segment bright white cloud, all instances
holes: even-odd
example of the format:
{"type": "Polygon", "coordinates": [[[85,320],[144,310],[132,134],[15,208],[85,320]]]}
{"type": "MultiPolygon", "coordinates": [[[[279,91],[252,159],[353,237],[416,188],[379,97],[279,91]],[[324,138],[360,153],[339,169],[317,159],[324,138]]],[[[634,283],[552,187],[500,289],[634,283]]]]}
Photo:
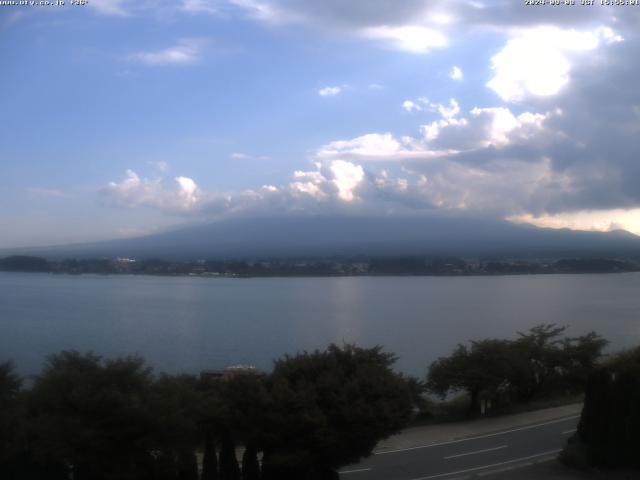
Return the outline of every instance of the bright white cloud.
{"type": "Polygon", "coordinates": [[[448,105],[432,103],[423,98],[415,102],[408,100],[402,106],[409,111],[418,110],[427,110],[439,114],[441,118],[420,127],[421,136],[417,138],[405,136],[398,139],[389,132],[383,133],[370,133],[348,140],[339,140],[331,142],[321,147],[316,154],[318,159],[356,159],[360,161],[382,161],[401,162],[412,159],[430,161],[440,158],[451,158],[464,153],[468,154],[481,155],[484,150],[531,143],[535,141],[541,145],[548,141],[543,134],[549,135],[544,123],[550,118],[560,114],[555,112],[542,114],[527,112],[516,115],[506,108],[500,107],[474,108],[464,117],[460,116],[461,110],[458,102],[451,98],[448,105]]]}
{"type": "Polygon", "coordinates": [[[307,195],[317,200],[322,200],[328,198],[328,193],[324,191],[328,179],[319,171],[295,171],[293,176],[294,176],[295,181],[289,184],[289,188],[295,193],[299,193],[307,195]]]}
{"type": "Polygon", "coordinates": [[[182,39],[178,44],[172,47],[156,51],[139,52],[131,54],[127,57],[129,60],[152,66],[185,65],[193,64],[199,61],[202,44],[202,40],[192,39],[182,39]]]}
{"type": "Polygon", "coordinates": [[[422,106],[411,100],[405,100],[402,104],[402,106],[407,112],[420,111],[422,110],[422,106]]]}
{"type": "Polygon", "coordinates": [[[311,182],[292,182],[289,187],[295,192],[296,192],[308,195],[316,199],[321,199],[326,198],[327,195],[321,188],[318,184],[311,182]]]}
{"type": "Polygon", "coordinates": [[[318,90],[318,95],[325,97],[334,96],[338,95],[342,92],[342,88],[338,86],[328,86],[318,90]]]}
{"type": "Polygon", "coordinates": [[[110,182],[99,191],[108,197],[114,204],[131,208],[143,204],[154,203],[155,195],[161,185],[156,181],[143,180],[131,169],[127,170],[125,179],[119,182],[110,182]]]}
{"type": "Polygon", "coordinates": [[[409,112],[429,111],[438,113],[445,118],[453,118],[461,111],[458,102],[453,98],[449,99],[449,105],[434,103],[425,97],[421,97],[414,101],[412,100],[406,100],[402,103],[402,107],[409,112]]]}
{"type": "Polygon", "coordinates": [[[461,69],[457,66],[453,66],[451,72],[450,70],[449,77],[452,79],[457,81],[461,81],[463,78],[463,73],[461,69]]]}
{"type": "Polygon", "coordinates": [[[177,196],[180,201],[182,208],[187,209],[193,207],[198,200],[198,187],[194,180],[188,177],[180,176],[175,178],[175,180],[178,184],[179,188],[177,192],[177,196]]]}
{"type": "Polygon", "coordinates": [[[141,206],[152,207],[175,213],[188,211],[193,209],[199,201],[200,191],[195,181],[189,177],[179,176],[174,179],[177,185],[177,189],[171,190],[165,189],[161,178],[147,179],[140,178],[137,173],[129,169],[121,182],[110,182],[98,191],[113,205],[130,208],[141,206]]]}
{"type": "Polygon", "coordinates": [[[538,96],[548,96],[556,94],[569,83],[569,76],[572,66],[572,62],[579,54],[594,50],[602,44],[622,41],[621,37],[608,28],[602,27],[587,31],[565,30],[555,27],[536,27],[531,29],[518,30],[499,53],[492,57],[491,62],[495,75],[486,85],[493,90],[503,99],[509,101],[519,101],[529,95],[538,96]]]}
{"type": "Polygon", "coordinates": [[[413,53],[427,53],[435,48],[440,48],[447,45],[446,37],[441,33],[434,29],[422,26],[410,25],[396,27],[388,26],[381,26],[365,28],[362,32],[364,36],[368,38],[389,41],[394,48],[413,53]]]}
{"type": "Polygon", "coordinates": [[[345,155],[354,155],[373,158],[380,157],[387,157],[398,153],[402,151],[402,145],[394,138],[392,134],[387,132],[382,134],[374,133],[368,134],[349,140],[342,140],[334,141],[322,147],[318,152],[318,157],[339,157],[345,155]]]}
{"type": "Polygon", "coordinates": [[[441,104],[436,107],[441,116],[446,119],[450,119],[456,116],[460,112],[460,108],[458,102],[452,98],[449,103],[449,107],[441,104]]]}
{"type": "Polygon", "coordinates": [[[541,130],[544,122],[548,115],[542,114],[533,114],[529,112],[524,112],[516,117],[509,109],[503,107],[481,108],[475,107],[471,112],[472,116],[479,118],[485,117],[487,119],[486,126],[487,137],[484,141],[484,146],[494,145],[495,146],[503,146],[511,143],[514,134],[516,133],[521,137],[527,138],[533,133],[541,130]]]}
{"type": "Polygon", "coordinates": [[[340,160],[331,161],[330,169],[334,177],[333,182],[338,190],[338,194],[341,199],[347,202],[351,202],[354,198],[354,191],[364,178],[364,171],[362,167],[346,161],[340,160]]]}
{"type": "Polygon", "coordinates": [[[623,229],[640,236],[640,209],[585,210],[574,212],[567,212],[555,214],[545,214],[537,216],[528,213],[517,215],[509,216],[507,220],[518,223],[526,223],[535,225],[544,228],[567,228],[576,230],[599,231],[603,232],[623,229]]]}
{"type": "MultiPolygon", "coordinates": [[[[468,126],[468,121],[464,118],[460,119],[450,118],[444,118],[419,127],[422,134],[427,143],[429,143],[439,138],[443,129],[447,128],[456,127],[463,128],[468,126]]],[[[458,150],[454,151],[458,153],[458,150]]]]}

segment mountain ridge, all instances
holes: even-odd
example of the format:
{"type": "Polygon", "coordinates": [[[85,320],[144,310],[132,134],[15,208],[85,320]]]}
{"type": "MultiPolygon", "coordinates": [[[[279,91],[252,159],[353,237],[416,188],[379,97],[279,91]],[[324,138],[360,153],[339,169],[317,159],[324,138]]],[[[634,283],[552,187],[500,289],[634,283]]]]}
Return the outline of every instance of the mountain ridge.
{"type": "Polygon", "coordinates": [[[554,257],[584,255],[640,255],[640,237],[626,231],[596,232],[561,229],[546,229],[527,224],[516,224],[505,221],[467,218],[411,217],[284,216],[280,217],[236,218],[203,224],[180,227],[145,236],[57,246],[16,248],[0,251],[0,255],[33,254],[52,258],[73,257],[81,258],[100,257],[161,258],[182,260],[203,258],[316,257],[364,255],[369,256],[443,255],[520,257],[543,256],[554,257]]]}

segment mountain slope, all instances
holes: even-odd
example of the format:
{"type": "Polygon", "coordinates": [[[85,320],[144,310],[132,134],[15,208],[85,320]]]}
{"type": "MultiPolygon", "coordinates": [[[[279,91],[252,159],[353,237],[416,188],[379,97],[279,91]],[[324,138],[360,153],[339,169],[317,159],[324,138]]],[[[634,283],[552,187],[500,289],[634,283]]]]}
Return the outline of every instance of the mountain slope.
{"type": "Polygon", "coordinates": [[[346,255],[398,256],[409,255],[505,256],[518,257],[534,256],[623,255],[640,255],[640,237],[621,231],[607,233],[544,229],[498,221],[454,218],[292,217],[271,217],[267,218],[241,218],[181,228],[149,236],[92,243],[53,247],[15,249],[1,254],[29,253],[50,257],[121,257],[184,259],[211,258],[332,256],[346,255]]]}

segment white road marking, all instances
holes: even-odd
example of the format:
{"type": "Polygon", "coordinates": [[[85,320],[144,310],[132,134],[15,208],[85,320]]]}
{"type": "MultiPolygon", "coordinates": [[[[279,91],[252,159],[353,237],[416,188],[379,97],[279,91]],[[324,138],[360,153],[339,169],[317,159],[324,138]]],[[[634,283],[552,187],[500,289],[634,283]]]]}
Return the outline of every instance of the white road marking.
{"type": "Polygon", "coordinates": [[[356,473],[360,472],[371,471],[371,468],[363,468],[361,469],[357,469],[340,471],[337,473],[342,474],[356,473]]]}
{"type": "Polygon", "coordinates": [[[508,445],[503,445],[501,446],[496,447],[480,450],[474,451],[466,453],[458,454],[449,456],[445,456],[444,459],[449,459],[461,457],[476,454],[482,453],[508,448],[508,445]]]}
{"type": "Polygon", "coordinates": [[[573,429],[569,430],[561,432],[562,435],[565,435],[573,433],[577,431],[577,429],[573,429]]]}
{"type": "Polygon", "coordinates": [[[465,473],[500,466],[521,461],[527,460],[538,457],[559,453],[562,449],[558,449],[529,456],[493,464],[476,467],[463,470],[422,477],[411,479],[414,480],[426,480],[438,478],[465,473]]]}
{"type": "Polygon", "coordinates": [[[438,443],[423,445],[401,449],[388,450],[374,453],[374,455],[381,455],[407,451],[428,448],[452,444],[497,436],[519,431],[531,429],[552,424],[559,423],[569,420],[579,418],[580,415],[566,417],[534,425],[531,425],[494,433],[476,436],[455,440],[438,443]]]}

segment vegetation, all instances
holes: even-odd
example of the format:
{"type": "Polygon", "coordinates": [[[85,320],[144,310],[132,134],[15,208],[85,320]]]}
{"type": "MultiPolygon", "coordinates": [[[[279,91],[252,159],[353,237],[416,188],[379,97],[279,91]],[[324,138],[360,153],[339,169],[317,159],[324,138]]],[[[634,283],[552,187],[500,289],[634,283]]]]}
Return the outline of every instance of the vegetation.
{"type": "Polygon", "coordinates": [[[9,271],[40,272],[75,274],[127,274],[253,277],[328,276],[393,275],[495,275],[571,273],[616,273],[640,270],[639,259],[615,259],[589,258],[563,259],[555,261],[539,260],[466,260],[455,257],[359,257],[270,259],[242,259],[220,260],[176,261],[157,259],[108,258],[49,260],[39,257],[21,256],[11,256],[0,260],[0,270],[9,271]]]}
{"type": "Polygon", "coordinates": [[[426,386],[429,391],[444,398],[457,392],[465,392],[469,398],[469,411],[474,414],[483,413],[486,408],[508,405],[513,402],[529,402],[543,395],[565,395],[584,391],[588,375],[595,367],[607,342],[593,332],[576,338],[560,338],[567,328],[543,323],[533,328],[527,333],[519,333],[519,338],[512,340],[490,339],[470,342],[470,346],[458,345],[450,356],[440,358],[430,365],[426,386]]]}
{"type": "Polygon", "coordinates": [[[457,346],[450,356],[438,359],[430,367],[426,384],[393,372],[394,356],[379,347],[364,349],[349,344],[277,359],[271,374],[237,374],[225,379],[184,375],[156,375],[140,356],[104,359],[93,354],[64,351],[50,357],[29,388],[25,388],[12,363],[0,364],[0,477],[4,480],[58,479],[95,480],[241,480],[336,479],[338,469],[370,455],[377,442],[407,426],[417,409],[423,412],[433,407],[423,395],[425,389],[444,397],[464,392],[469,411],[476,414],[492,406],[533,404],[551,396],[580,394],[587,384],[586,400],[578,435],[565,457],[582,457],[585,463],[638,466],[638,443],[634,437],[640,428],[640,349],[619,356],[602,366],[597,363],[607,342],[594,333],[574,338],[564,337],[565,327],[541,324],[512,340],[488,339],[457,346]],[[243,450],[241,463],[235,453],[238,446],[243,450]]]}
{"type": "Polygon", "coordinates": [[[3,480],[66,479],[72,475],[75,480],[238,480],[304,478],[337,478],[336,469],[370,454],[379,440],[398,431],[407,424],[413,408],[410,381],[390,370],[395,358],[380,348],[364,349],[349,345],[342,347],[331,345],[327,350],[284,357],[276,362],[271,375],[237,375],[225,380],[200,379],[187,375],[155,375],[140,356],[105,360],[93,354],[65,351],[50,357],[30,389],[24,389],[11,363],[0,364],[0,476],[3,480]],[[241,468],[236,457],[237,445],[245,447],[241,468]],[[203,455],[200,469],[197,452],[203,455]]]}
{"type": "Polygon", "coordinates": [[[413,406],[411,390],[404,378],[392,372],[390,368],[395,358],[378,347],[366,350],[348,346],[342,349],[332,345],[327,351],[288,357],[276,362],[271,379],[271,387],[274,416],[270,420],[268,431],[273,433],[264,450],[264,464],[272,479],[333,478],[332,471],[370,455],[378,440],[397,432],[410,421],[413,406]]]}
{"type": "Polygon", "coordinates": [[[595,466],[640,468],[640,442],[637,435],[640,429],[640,346],[632,350],[618,355],[590,375],[586,391],[584,406],[576,435],[570,439],[561,457],[567,464],[582,467],[595,466]]]}

